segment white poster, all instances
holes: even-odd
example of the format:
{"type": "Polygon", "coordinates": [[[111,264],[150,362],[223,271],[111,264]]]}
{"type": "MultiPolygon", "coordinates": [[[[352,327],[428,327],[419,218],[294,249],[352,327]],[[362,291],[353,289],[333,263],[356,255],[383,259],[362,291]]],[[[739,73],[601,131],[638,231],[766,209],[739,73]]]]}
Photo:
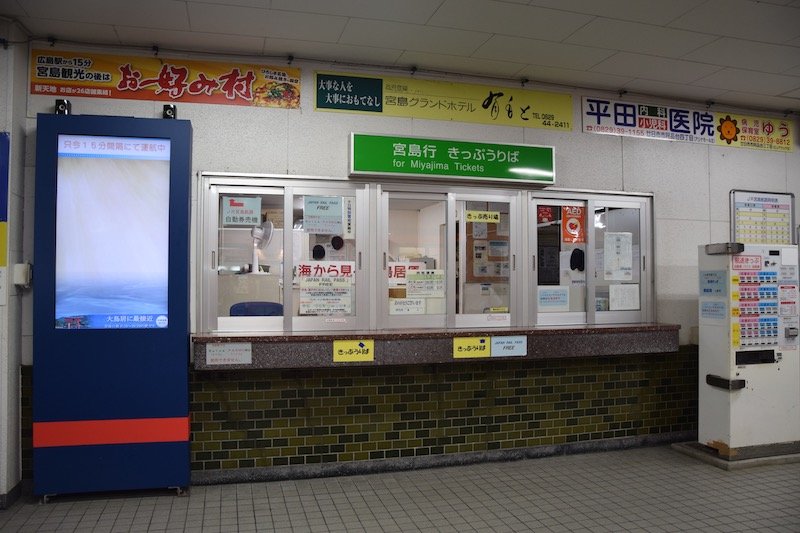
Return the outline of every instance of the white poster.
{"type": "Polygon", "coordinates": [[[444,298],[446,285],[445,280],[445,270],[435,269],[437,270],[422,270],[415,272],[409,274],[407,284],[407,296],[411,297],[444,298]]]}
{"type": "Polygon", "coordinates": [[[426,313],[426,303],[424,298],[389,298],[389,306],[390,304],[389,313],[391,315],[421,315],[426,313]]]}
{"type": "Polygon", "coordinates": [[[609,310],[613,311],[618,310],[637,310],[640,308],[639,299],[639,284],[616,284],[609,286],[609,310]]]}
{"type": "Polygon", "coordinates": [[[633,279],[633,268],[632,233],[628,232],[607,232],[604,236],[604,280],[629,281],[633,279]]]}

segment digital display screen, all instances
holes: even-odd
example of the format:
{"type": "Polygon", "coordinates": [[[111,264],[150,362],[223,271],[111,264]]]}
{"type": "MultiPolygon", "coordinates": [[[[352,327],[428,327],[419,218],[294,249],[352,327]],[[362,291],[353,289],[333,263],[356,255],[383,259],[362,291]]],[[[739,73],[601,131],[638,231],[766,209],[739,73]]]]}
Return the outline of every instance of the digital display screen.
{"type": "Polygon", "coordinates": [[[55,328],[60,329],[122,329],[165,328],[168,324],[168,283],[170,140],[141,138],[74,135],[58,135],[55,294],[55,328]]]}

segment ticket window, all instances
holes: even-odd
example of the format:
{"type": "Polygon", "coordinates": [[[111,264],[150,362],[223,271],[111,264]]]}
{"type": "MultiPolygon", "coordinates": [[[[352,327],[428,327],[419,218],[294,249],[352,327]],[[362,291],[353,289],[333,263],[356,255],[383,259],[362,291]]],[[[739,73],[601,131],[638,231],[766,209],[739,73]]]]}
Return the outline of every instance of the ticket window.
{"type": "Polygon", "coordinates": [[[257,178],[204,174],[199,207],[202,232],[198,327],[204,331],[256,332],[364,329],[365,325],[361,323],[368,310],[367,278],[363,273],[367,266],[360,246],[367,241],[360,236],[367,226],[366,185],[338,184],[315,187],[316,181],[303,182],[266,177],[257,178]]]}
{"type": "Polygon", "coordinates": [[[532,291],[529,303],[536,324],[563,324],[586,323],[587,267],[587,227],[587,205],[585,201],[540,199],[533,198],[530,203],[529,220],[529,231],[531,258],[532,291]]]}
{"type": "Polygon", "coordinates": [[[455,301],[455,327],[506,327],[512,325],[512,314],[517,301],[515,284],[516,252],[513,241],[517,218],[514,198],[486,195],[455,195],[457,224],[455,235],[455,244],[457,260],[456,270],[457,274],[455,301]]]}
{"type": "Polygon", "coordinates": [[[632,202],[597,201],[592,203],[594,243],[594,273],[593,295],[595,319],[595,323],[607,323],[637,321],[650,319],[647,306],[650,290],[649,276],[645,275],[649,243],[643,241],[642,236],[646,234],[646,221],[645,204],[632,202]]]}
{"type": "Polygon", "coordinates": [[[448,283],[447,252],[447,221],[448,203],[446,194],[420,194],[396,192],[385,192],[381,194],[379,214],[382,245],[381,259],[382,263],[379,278],[382,323],[387,327],[447,327],[447,291],[448,283]]]}
{"type": "Polygon", "coordinates": [[[366,317],[367,295],[366,275],[362,275],[365,267],[361,245],[366,239],[360,236],[367,226],[360,206],[366,194],[364,189],[293,188],[291,196],[293,230],[292,235],[291,294],[289,298],[292,330],[356,329],[365,327],[361,321],[366,317]]]}
{"type": "Polygon", "coordinates": [[[217,329],[230,331],[283,330],[283,302],[282,279],[284,216],[284,198],[282,189],[252,188],[233,188],[219,188],[215,196],[216,244],[213,253],[215,275],[212,280],[217,287],[211,305],[216,316],[217,329]]]}

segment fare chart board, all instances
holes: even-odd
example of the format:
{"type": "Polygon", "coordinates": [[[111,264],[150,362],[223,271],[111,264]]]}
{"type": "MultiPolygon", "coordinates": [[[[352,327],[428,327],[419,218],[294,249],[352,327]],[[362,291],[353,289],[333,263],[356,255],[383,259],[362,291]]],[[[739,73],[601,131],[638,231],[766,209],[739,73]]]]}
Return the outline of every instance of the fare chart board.
{"type": "Polygon", "coordinates": [[[775,193],[759,191],[731,190],[730,196],[732,241],[747,244],[793,244],[794,212],[794,195],[790,193],[775,193]]]}

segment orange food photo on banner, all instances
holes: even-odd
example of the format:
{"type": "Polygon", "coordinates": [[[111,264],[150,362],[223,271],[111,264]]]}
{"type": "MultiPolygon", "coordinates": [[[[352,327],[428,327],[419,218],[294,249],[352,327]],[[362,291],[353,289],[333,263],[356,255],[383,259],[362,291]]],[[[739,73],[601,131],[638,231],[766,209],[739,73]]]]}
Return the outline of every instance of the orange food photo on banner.
{"type": "Polygon", "coordinates": [[[299,108],[300,95],[299,88],[289,83],[270,82],[257,87],[253,91],[253,101],[254,105],[264,107],[272,107],[295,108],[299,108]]]}

